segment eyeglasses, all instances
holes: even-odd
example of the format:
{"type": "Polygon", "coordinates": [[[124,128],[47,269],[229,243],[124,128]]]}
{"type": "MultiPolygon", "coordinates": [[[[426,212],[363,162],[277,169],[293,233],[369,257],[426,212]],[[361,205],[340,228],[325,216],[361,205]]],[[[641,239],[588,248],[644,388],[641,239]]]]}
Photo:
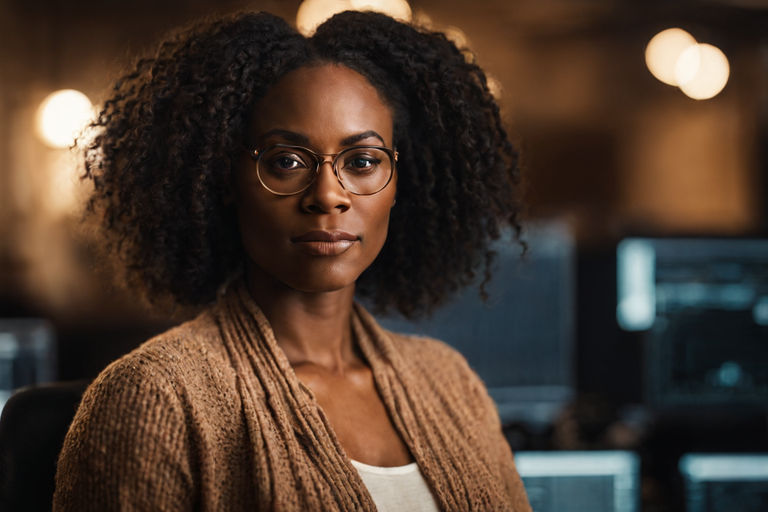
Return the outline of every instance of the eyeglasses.
{"type": "Polygon", "coordinates": [[[294,195],[306,190],[316,179],[319,174],[320,166],[330,158],[334,174],[344,189],[356,195],[371,195],[383,190],[391,180],[398,156],[397,152],[381,146],[354,146],[347,148],[336,154],[322,154],[316,153],[305,147],[280,144],[276,144],[262,150],[256,149],[250,151],[251,157],[256,160],[258,178],[265,188],[276,195],[294,195]]]}

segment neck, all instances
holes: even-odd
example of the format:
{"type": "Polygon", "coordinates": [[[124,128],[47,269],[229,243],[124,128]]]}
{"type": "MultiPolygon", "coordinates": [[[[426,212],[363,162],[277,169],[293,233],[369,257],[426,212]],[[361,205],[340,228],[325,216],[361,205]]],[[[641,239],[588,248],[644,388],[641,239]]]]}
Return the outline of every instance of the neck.
{"type": "Polygon", "coordinates": [[[341,289],[327,292],[304,292],[293,289],[257,268],[251,266],[246,273],[247,284],[250,293],[269,321],[278,344],[283,350],[292,366],[313,365],[338,374],[344,373],[347,369],[359,363],[360,357],[353,345],[350,320],[354,298],[354,284],[341,289]]]}

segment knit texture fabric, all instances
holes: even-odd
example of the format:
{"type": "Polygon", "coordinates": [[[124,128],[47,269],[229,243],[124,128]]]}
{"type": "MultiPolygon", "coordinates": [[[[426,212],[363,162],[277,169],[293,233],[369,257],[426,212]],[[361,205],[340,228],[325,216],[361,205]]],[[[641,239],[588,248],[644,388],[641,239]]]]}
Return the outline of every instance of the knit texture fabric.
{"type": "MultiPolygon", "coordinates": [[[[54,511],[116,510],[371,511],[376,507],[356,469],[350,462],[310,389],[298,380],[261,310],[253,301],[243,283],[237,283],[211,308],[192,320],[155,338],[108,366],[87,390],[67,436],[58,463],[54,511]]],[[[394,334],[381,328],[361,306],[355,305],[352,317],[353,334],[373,372],[376,386],[394,425],[417,462],[441,510],[454,511],[531,511],[502,431],[496,409],[485,388],[460,354],[440,341],[394,334]]]]}

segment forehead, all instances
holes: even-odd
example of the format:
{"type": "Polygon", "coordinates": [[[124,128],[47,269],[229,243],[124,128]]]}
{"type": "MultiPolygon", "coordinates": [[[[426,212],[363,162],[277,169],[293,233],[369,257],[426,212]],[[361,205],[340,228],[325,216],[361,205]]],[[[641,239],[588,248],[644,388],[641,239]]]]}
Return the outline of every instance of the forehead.
{"type": "Polygon", "coordinates": [[[250,136],[258,140],[265,133],[276,130],[289,131],[304,135],[313,145],[324,146],[336,144],[345,138],[368,131],[374,131],[383,137],[387,145],[392,145],[392,112],[377,90],[364,76],[349,68],[338,64],[322,64],[302,67],[288,73],[269,89],[263,98],[257,102],[251,115],[250,136]]]}

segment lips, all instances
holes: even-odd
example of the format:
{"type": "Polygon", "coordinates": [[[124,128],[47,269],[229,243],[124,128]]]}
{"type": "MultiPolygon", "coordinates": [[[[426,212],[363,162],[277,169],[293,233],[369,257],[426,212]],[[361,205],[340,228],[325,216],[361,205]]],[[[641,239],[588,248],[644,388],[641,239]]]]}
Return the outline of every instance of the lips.
{"type": "Polygon", "coordinates": [[[291,241],[295,243],[308,242],[329,242],[352,241],[357,241],[359,237],[344,231],[332,231],[314,230],[292,238],[291,241]]]}
{"type": "Polygon", "coordinates": [[[292,238],[291,241],[299,247],[304,252],[312,256],[334,256],[342,254],[359,241],[359,237],[350,233],[343,231],[332,231],[314,230],[292,238]]]}

